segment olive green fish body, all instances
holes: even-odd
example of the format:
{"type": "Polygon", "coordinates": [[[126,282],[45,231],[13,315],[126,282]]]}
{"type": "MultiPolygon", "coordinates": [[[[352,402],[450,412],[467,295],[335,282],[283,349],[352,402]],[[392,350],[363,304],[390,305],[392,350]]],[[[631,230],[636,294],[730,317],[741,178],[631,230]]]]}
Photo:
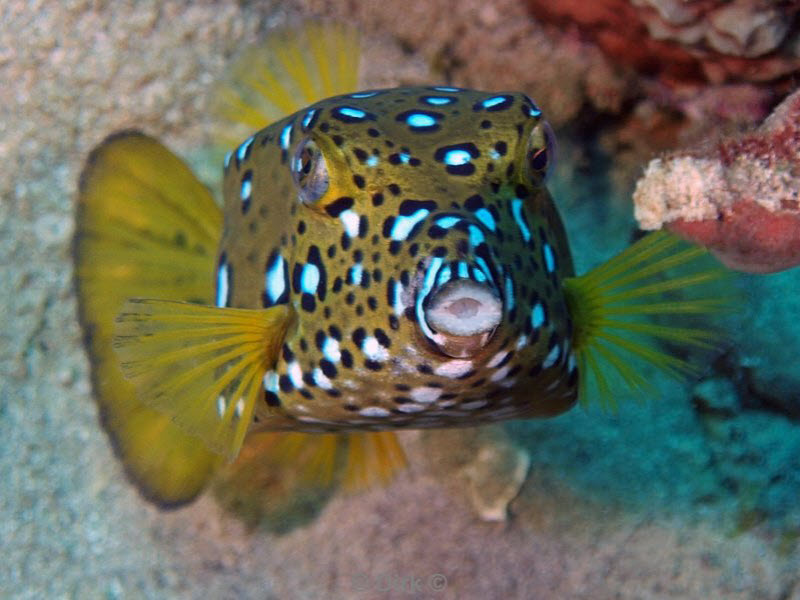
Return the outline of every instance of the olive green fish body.
{"type": "Polygon", "coordinates": [[[218,260],[216,299],[219,307],[264,308],[287,303],[296,313],[277,361],[263,379],[264,393],[255,410],[259,428],[316,431],[461,426],[518,417],[553,415],[568,409],[576,401],[578,372],[571,348],[571,324],[560,282],[574,273],[567,238],[544,181],[552,138],[537,106],[522,93],[491,93],[446,87],[405,87],[339,96],[319,102],[254,134],[225,158],[224,227],[218,260]]]}

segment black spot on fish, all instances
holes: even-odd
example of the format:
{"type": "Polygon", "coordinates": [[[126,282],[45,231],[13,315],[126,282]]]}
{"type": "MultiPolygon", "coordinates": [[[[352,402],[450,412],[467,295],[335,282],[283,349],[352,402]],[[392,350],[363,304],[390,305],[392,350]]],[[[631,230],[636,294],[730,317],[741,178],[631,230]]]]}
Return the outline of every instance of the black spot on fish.
{"type": "Polygon", "coordinates": [[[363,163],[367,160],[368,156],[367,152],[364,150],[360,148],[354,148],[353,152],[356,157],[359,161],[359,162],[363,163]]]}
{"type": "Polygon", "coordinates": [[[474,212],[478,210],[484,206],[484,204],[482,196],[478,194],[471,196],[465,201],[464,206],[468,211],[474,212]]]}
{"type": "Polygon", "coordinates": [[[422,209],[430,212],[435,210],[438,208],[438,204],[432,200],[415,200],[408,199],[400,203],[399,210],[399,214],[402,216],[410,216],[422,209]]]}
{"type": "Polygon", "coordinates": [[[274,407],[279,407],[281,404],[278,395],[271,391],[266,390],[264,397],[265,401],[269,406],[274,407]]]}
{"type": "Polygon", "coordinates": [[[288,375],[284,374],[279,376],[279,384],[280,390],[287,393],[292,391],[294,388],[294,386],[288,375]]]}
{"type": "Polygon", "coordinates": [[[343,196],[337,199],[326,206],[325,209],[328,214],[333,217],[338,217],[343,211],[350,209],[354,203],[353,197],[343,196]]]}
{"type": "Polygon", "coordinates": [[[345,349],[341,349],[341,361],[344,367],[348,368],[352,368],[353,364],[353,359],[352,355],[349,350],[345,349]]]}
{"type": "Polygon", "coordinates": [[[360,349],[366,336],[366,332],[363,327],[359,327],[352,333],[352,340],[355,345],[360,349]]]}
{"type": "Polygon", "coordinates": [[[319,361],[319,366],[322,371],[329,379],[333,379],[337,376],[338,372],[334,364],[329,360],[324,358],[319,361]]]}
{"type": "Polygon", "coordinates": [[[314,312],[316,309],[316,301],[313,295],[304,292],[301,296],[301,305],[302,309],[308,312],[314,312]]]}

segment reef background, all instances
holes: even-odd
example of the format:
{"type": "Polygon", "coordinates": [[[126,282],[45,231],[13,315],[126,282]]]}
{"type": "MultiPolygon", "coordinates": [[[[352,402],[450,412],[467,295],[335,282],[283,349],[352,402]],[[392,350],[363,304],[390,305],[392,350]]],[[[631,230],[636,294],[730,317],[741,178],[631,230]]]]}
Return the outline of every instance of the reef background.
{"type": "MultiPolygon", "coordinates": [[[[736,73],[735,60],[703,54],[704,68],[668,73],[607,53],[608,31],[573,15],[542,13],[538,2],[413,0],[396,3],[301,0],[286,2],[15,2],[0,6],[0,312],[4,315],[0,346],[0,596],[17,598],[88,597],[123,598],[719,598],[800,599],[800,374],[797,368],[800,271],[740,278],[742,309],[730,318],[731,350],[691,386],[659,382],[663,395],[642,404],[624,403],[616,415],[578,409],[554,420],[510,425],[510,437],[481,443],[469,431],[404,435],[413,466],[388,487],[353,496],[336,494],[279,535],[267,523],[250,530],[208,495],[187,508],[165,514],[143,501],[127,482],[96,419],[71,284],[72,203],[80,169],[90,149],[112,131],[135,126],[163,139],[213,186],[219,175],[205,148],[214,125],[206,110],[211,88],[232,56],[276,25],[310,14],[353,20],[366,35],[365,84],[445,83],[496,90],[521,88],[537,101],[560,135],[560,167],[551,187],[563,210],[579,272],[626,246],[634,227],[629,195],[645,164],[659,152],[757,124],[797,81],[779,69],[763,82],[736,73]],[[530,468],[505,522],[484,522],[475,495],[476,480],[487,488],[492,474],[479,477],[478,448],[512,446],[530,468]]],[[[800,52],[793,3],[739,2],[753,11],[784,10],[790,28],[764,60],[791,62],[800,52]]],[[[615,3],[650,18],[680,4],[712,6],[707,2],[602,2],[612,13],[615,3]]],[[[750,21],[767,24],[752,34],[763,45],[779,36],[766,19],[750,21]]],[[[705,52],[702,44],[673,24],[691,52],[705,52]]],[[[694,24],[726,22],[707,11],[696,14],[694,24]]],[[[643,25],[631,21],[632,41],[643,25]]]]}

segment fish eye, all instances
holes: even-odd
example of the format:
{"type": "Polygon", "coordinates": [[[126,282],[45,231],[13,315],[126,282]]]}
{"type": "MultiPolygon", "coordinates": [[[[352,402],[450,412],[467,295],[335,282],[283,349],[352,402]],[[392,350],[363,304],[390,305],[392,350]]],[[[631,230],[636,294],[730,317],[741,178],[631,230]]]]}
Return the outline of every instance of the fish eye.
{"type": "Polygon", "coordinates": [[[298,188],[301,201],[308,204],[312,204],[316,202],[327,192],[330,181],[326,160],[319,146],[310,138],[304,138],[298,146],[291,164],[293,179],[298,188]]]}
{"type": "Polygon", "coordinates": [[[529,175],[531,179],[537,182],[546,180],[552,172],[554,172],[556,161],[556,139],[552,128],[547,121],[542,120],[532,131],[529,138],[526,153],[526,164],[529,175]]]}

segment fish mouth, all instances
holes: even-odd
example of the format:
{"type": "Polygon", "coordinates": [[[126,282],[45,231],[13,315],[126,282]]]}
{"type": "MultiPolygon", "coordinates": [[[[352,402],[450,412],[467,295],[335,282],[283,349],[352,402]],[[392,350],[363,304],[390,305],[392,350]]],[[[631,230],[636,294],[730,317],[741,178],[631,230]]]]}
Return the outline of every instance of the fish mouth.
{"type": "Polygon", "coordinates": [[[490,277],[485,277],[480,266],[464,263],[444,264],[441,259],[433,258],[424,269],[422,285],[416,300],[417,319],[424,335],[443,353],[456,358],[472,357],[488,344],[503,319],[503,303],[490,277]]]}
{"type": "Polygon", "coordinates": [[[425,318],[434,333],[432,340],[447,355],[459,358],[473,356],[489,342],[502,319],[503,313],[503,305],[490,286],[478,283],[470,279],[456,279],[446,284],[434,293],[425,310],[425,318]]]}

